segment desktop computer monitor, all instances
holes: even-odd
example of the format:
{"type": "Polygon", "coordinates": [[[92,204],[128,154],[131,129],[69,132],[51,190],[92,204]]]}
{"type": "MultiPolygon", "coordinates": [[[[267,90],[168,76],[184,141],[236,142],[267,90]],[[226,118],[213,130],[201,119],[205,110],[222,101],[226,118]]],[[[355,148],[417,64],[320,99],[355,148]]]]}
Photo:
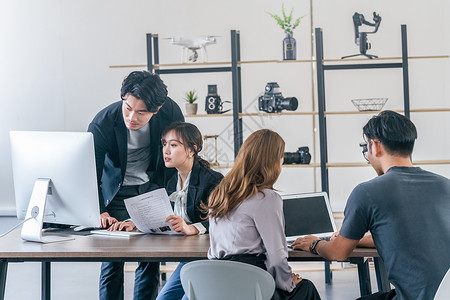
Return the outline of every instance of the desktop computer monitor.
{"type": "Polygon", "coordinates": [[[24,223],[22,230],[22,239],[40,242],[55,241],[42,235],[42,226],[43,222],[59,224],[80,225],[100,227],[100,217],[94,147],[92,134],[87,132],[50,132],[28,131],[11,131],[10,135],[12,164],[17,214],[18,219],[30,219],[24,223]]]}

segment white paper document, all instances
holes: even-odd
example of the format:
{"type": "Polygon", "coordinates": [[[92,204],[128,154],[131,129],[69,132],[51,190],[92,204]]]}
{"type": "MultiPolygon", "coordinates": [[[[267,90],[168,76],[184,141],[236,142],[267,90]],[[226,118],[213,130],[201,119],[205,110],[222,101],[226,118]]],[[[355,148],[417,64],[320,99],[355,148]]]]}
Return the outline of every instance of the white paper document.
{"type": "Polygon", "coordinates": [[[146,233],[163,234],[174,234],[183,235],[181,233],[174,231],[169,222],[165,222],[166,218],[170,215],[174,214],[169,198],[165,189],[163,188],[130,198],[124,200],[126,208],[133,222],[139,230],[146,233]]]}

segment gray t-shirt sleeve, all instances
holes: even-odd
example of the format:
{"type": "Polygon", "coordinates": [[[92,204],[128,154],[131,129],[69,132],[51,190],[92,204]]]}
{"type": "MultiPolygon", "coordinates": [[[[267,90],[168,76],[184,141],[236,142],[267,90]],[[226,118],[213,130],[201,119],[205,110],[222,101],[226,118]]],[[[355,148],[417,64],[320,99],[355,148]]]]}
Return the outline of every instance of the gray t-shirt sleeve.
{"type": "Polygon", "coordinates": [[[342,226],[340,230],[340,235],[346,238],[354,240],[358,240],[362,238],[366,232],[370,229],[370,217],[371,215],[369,209],[370,198],[367,192],[361,184],[353,190],[348,199],[344,212],[344,220],[342,226]]]}

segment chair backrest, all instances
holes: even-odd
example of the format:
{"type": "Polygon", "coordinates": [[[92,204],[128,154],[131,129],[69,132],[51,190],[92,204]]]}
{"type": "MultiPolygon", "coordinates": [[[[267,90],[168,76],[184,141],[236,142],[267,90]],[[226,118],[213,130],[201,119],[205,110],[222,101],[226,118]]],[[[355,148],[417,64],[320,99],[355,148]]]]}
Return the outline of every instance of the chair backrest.
{"type": "Polygon", "coordinates": [[[180,272],[182,285],[186,295],[191,300],[208,300],[212,299],[219,300],[264,300],[272,298],[275,288],[275,283],[273,277],[266,271],[258,267],[249,264],[231,261],[217,260],[202,260],[191,262],[184,265],[180,272]]]}
{"type": "Polygon", "coordinates": [[[442,280],[438,289],[435,295],[434,300],[446,300],[450,299],[450,269],[449,269],[442,280]]]}

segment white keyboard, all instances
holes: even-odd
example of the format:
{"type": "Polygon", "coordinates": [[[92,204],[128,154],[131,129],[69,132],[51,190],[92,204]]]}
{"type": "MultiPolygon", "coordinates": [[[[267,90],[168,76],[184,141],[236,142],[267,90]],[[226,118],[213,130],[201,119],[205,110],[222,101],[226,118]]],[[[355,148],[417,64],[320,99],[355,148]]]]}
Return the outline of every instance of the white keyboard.
{"type": "Polygon", "coordinates": [[[94,234],[109,236],[113,237],[117,237],[130,238],[136,236],[142,235],[146,234],[144,232],[136,231],[129,231],[131,232],[123,231],[109,231],[106,229],[101,229],[97,230],[91,230],[91,233],[94,234]]]}

